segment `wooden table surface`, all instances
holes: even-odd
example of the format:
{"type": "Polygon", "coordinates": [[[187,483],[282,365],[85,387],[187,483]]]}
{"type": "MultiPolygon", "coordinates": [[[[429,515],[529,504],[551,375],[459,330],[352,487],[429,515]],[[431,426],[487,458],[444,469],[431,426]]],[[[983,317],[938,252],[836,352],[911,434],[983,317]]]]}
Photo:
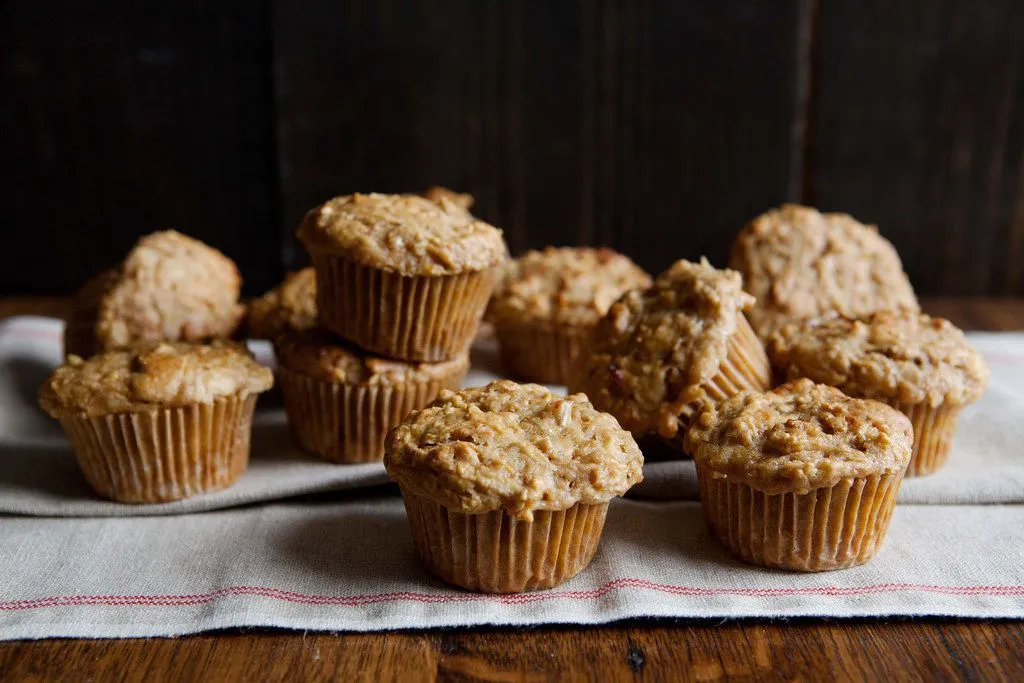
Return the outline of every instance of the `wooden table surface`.
{"type": "MultiPolygon", "coordinates": [[[[1024,622],[922,619],[856,620],[793,619],[708,621],[633,620],[606,626],[578,628],[462,629],[370,634],[337,634],[242,630],[166,639],[28,641],[0,643],[0,680],[122,680],[126,681],[233,680],[450,680],[455,681],[636,680],[1024,680],[1024,622]]],[[[925,311],[948,318],[965,329],[1024,330],[1024,301],[948,300],[925,301],[925,311]]],[[[66,308],[63,299],[0,299],[0,318],[25,313],[58,315],[66,308]]]]}

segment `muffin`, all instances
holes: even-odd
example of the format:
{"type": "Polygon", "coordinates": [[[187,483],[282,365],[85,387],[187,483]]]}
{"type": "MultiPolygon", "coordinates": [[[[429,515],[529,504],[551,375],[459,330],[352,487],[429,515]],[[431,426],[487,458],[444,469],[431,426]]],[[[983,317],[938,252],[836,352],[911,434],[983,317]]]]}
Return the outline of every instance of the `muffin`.
{"type": "Polygon", "coordinates": [[[257,395],[272,386],[272,372],[257,363],[241,345],[217,341],[207,345],[164,342],[102,353],[85,360],[73,355],[44,382],[38,395],[43,409],[62,424],[87,481],[100,496],[127,503],[151,503],[177,500],[230,486],[246,469],[249,455],[251,422],[257,395]]]}
{"type": "Polygon", "coordinates": [[[695,462],[702,507],[708,525],[725,546],[740,559],[754,564],[799,571],[818,571],[840,569],[868,562],[883,544],[903,474],[911,455],[913,433],[909,419],[895,409],[874,401],[848,397],[837,389],[800,379],[766,393],[744,392],[716,404],[705,404],[689,429],[685,440],[695,462]]]}
{"type": "Polygon", "coordinates": [[[277,337],[278,377],[290,428],[296,441],[302,449],[326,459],[342,463],[381,462],[384,451],[384,440],[388,431],[413,410],[423,407],[436,398],[442,389],[456,389],[469,368],[468,352],[452,360],[435,363],[409,362],[375,357],[347,344],[322,328],[313,328],[302,331],[290,330],[277,337]]]}
{"type": "Polygon", "coordinates": [[[487,319],[494,324],[505,369],[520,379],[551,384],[568,384],[570,372],[579,361],[593,328],[616,300],[630,289],[646,288],[651,285],[651,278],[627,257],[612,250],[581,247],[547,248],[542,251],[529,251],[510,263],[489,304],[487,319]]]}
{"type": "Polygon", "coordinates": [[[235,263],[218,251],[199,241],[174,231],[152,233],[140,240],[120,265],[89,280],[75,295],[65,330],[65,352],[84,357],[101,352],[155,341],[191,341],[232,336],[243,317],[245,308],[238,302],[241,280],[235,263]]]}
{"type": "Polygon", "coordinates": [[[422,197],[409,195],[357,194],[335,198],[307,213],[299,227],[297,235],[310,253],[316,271],[318,308],[320,324],[370,352],[404,360],[437,361],[459,358],[471,342],[508,253],[500,230],[473,218],[468,212],[448,202],[435,203],[422,197]]]}
{"type": "Polygon", "coordinates": [[[288,275],[282,283],[250,303],[248,320],[250,337],[272,341],[285,332],[307,330],[317,325],[316,290],[316,279],[313,267],[307,267],[288,275]]]}
{"type": "Polygon", "coordinates": [[[680,449],[686,425],[703,400],[718,401],[744,390],[765,390],[770,386],[771,374],[765,351],[743,315],[754,299],[742,291],[739,273],[712,268],[705,259],[698,264],[680,260],[659,276],[650,289],[631,291],[614,303],[595,329],[590,350],[571,379],[570,390],[585,392],[597,408],[613,414],[625,428],[639,437],[652,435],[669,440],[680,449]]]}
{"type": "Polygon", "coordinates": [[[772,336],[768,344],[769,356],[779,375],[791,379],[802,377],[837,387],[851,397],[872,399],[886,403],[906,414],[915,428],[913,454],[906,476],[924,475],[938,470],[948,458],[959,414],[964,406],[979,399],[987,386],[989,371],[982,356],[968,344],[962,332],[946,320],[907,311],[897,312],[879,312],[857,319],[835,316],[787,326],[772,336]]]}
{"type": "Polygon", "coordinates": [[[787,324],[833,312],[853,317],[881,310],[907,309],[918,312],[919,305],[894,246],[879,234],[876,227],[863,225],[847,214],[821,213],[812,208],[788,204],[757,217],[740,232],[733,244],[729,267],[742,274],[746,291],[757,299],[747,315],[755,331],[763,338],[787,324]]]}
{"type": "Polygon", "coordinates": [[[621,429],[613,417],[595,410],[584,395],[556,396],[540,385],[521,385],[503,379],[483,387],[443,393],[425,409],[413,412],[387,436],[385,462],[388,473],[400,485],[417,553],[428,570],[442,580],[475,591],[505,593],[551,588],[574,576],[589,564],[598,546],[609,502],[642,480],[643,457],[629,433],[621,429]]]}

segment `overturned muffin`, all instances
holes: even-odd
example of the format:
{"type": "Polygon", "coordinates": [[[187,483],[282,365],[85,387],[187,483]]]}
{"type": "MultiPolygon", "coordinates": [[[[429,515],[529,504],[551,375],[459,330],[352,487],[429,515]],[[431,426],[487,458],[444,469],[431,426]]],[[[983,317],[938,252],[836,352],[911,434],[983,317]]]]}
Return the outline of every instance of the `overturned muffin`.
{"type": "Polygon", "coordinates": [[[803,571],[840,569],[869,561],[881,547],[911,453],[914,432],[908,419],[895,409],[874,401],[851,398],[834,388],[802,378],[765,393],[744,392],[716,404],[705,404],[686,434],[687,447],[694,457],[703,511],[710,528],[735,555],[754,564],[803,571]]]}
{"type": "Polygon", "coordinates": [[[584,391],[598,409],[608,411],[636,436],[655,435],[679,445],[687,423],[703,400],[718,401],[746,389],[763,390],[770,386],[770,370],[765,352],[742,313],[753,304],[753,298],[742,291],[739,273],[712,268],[705,260],[698,264],[680,260],[659,276],[650,289],[630,291],[613,305],[594,331],[592,347],[569,384],[570,391],[584,391]]]}
{"type": "Polygon", "coordinates": [[[813,208],[788,204],[758,216],[738,234],[732,248],[729,267],[743,274],[744,289],[757,299],[747,314],[753,328],[763,339],[784,325],[833,312],[853,317],[879,310],[902,309],[919,310],[918,302],[894,246],[879,234],[876,227],[862,224],[847,214],[819,212],[813,208]]]}
{"type": "Polygon", "coordinates": [[[38,399],[46,412],[61,422],[87,481],[99,495],[121,502],[145,503],[172,501],[227,487],[246,469],[249,453],[251,422],[257,395],[271,387],[273,380],[270,370],[258,364],[242,345],[220,341],[209,344],[159,343],[106,352],[85,360],[73,355],[43,383],[38,399]]]}
{"type": "Polygon", "coordinates": [[[568,247],[548,247],[541,251],[529,251],[511,262],[490,301],[487,319],[494,324],[505,368],[519,378],[550,384],[567,384],[574,366],[580,361],[591,332],[613,303],[629,290],[650,287],[651,277],[627,257],[608,248],[568,247]]]}
{"type": "Polygon", "coordinates": [[[412,413],[387,436],[385,466],[402,491],[417,551],[427,569],[447,582],[483,592],[516,592],[549,588],[571,578],[588,565],[597,548],[610,499],[621,495],[642,479],[643,458],[633,438],[611,416],[597,411],[583,395],[560,397],[537,385],[522,385],[504,379],[480,388],[444,393],[426,408],[412,413]],[[467,553],[467,539],[476,539],[467,553]]]}
{"type": "Polygon", "coordinates": [[[791,379],[802,377],[837,387],[851,397],[874,399],[888,404],[906,414],[914,426],[914,450],[906,476],[924,475],[936,471],[947,461],[955,432],[957,419],[964,406],[979,399],[987,386],[989,371],[981,354],[971,347],[960,330],[946,320],[908,311],[885,311],[855,319],[833,316],[784,327],[769,339],[768,351],[771,362],[782,376],[791,379]]]}
{"type": "Polygon", "coordinates": [[[142,237],[119,266],[90,279],[76,294],[72,303],[72,312],[66,323],[64,341],[66,353],[86,357],[99,352],[155,341],[191,341],[231,337],[243,317],[245,309],[239,302],[241,278],[233,261],[204,243],[174,231],[164,231],[142,237]]]}

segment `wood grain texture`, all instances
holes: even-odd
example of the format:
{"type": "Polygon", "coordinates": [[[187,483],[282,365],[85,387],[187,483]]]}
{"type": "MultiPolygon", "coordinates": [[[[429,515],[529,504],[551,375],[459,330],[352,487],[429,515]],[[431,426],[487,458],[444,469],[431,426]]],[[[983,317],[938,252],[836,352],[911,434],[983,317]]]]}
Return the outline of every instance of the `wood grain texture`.
{"type": "Polygon", "coordinates": [[[0,293],[69,293],[95,272],[115,262],[141,234],[171,227],[205,240],[237,260],[251,292],[260,291],[281,278],[269,33],[266,3],[237,0],[209,3],[162,0],[134,3],[85,3],[74,0],[11,0],[0,5],[0,126],[4,131],[0,162],[5,171],[0,190],[0,207],[4,228],[0,236],[0,293]]]}
{"type": "MultiPolygon", "coordinates": [[[[241,630],[172,639],[27,641],[0,643],[0,680],[112,680],[152,682],[190,680],[500,681],[593,680],[709,681],[868,680],[932,681],[937,680],[1024,680],[1024,622],[927,620],[669,621],[635,621],[590,628],[485,629],[367,634],[336,634],[241,630]]],[[[944,316],[965,329],[1024,330],[1024,300],[926,299],[922,306],[930,313],[944,316]]],[[[55,314],[66,305],[63,299],[0,299],[0,318],[27,313],[55,314]]]]}
{"type": "Polygon", "coordinates": [[[504,229],[513,252],[552,243],[612,245],[658,271],[676,258],[706,255],[721,263],[733,234],[751,216],[792,196],[799,183],[803,129],[792,122],[804,113],[798,66],[806,47],[800,16],[811,6],[804,0],[776,2],[680,3],[665,0],[526,3],[407,3],[396,0],[340,5],[324,0],[305,3],[302,13],[277,0],[273,20],[279,145],[288,266],[305,257],[291,238],[303,211],[331,196],[358,190],[415,191],[439,182],[476,195],[478,214],[504,229]]]}
{"type": "Polygon", "coordinates": [[[844,210],[868,222],[876,222],[898,248],[916,289],[926,294],[1024,294],[1024,3],[1014,0],[933,2],[929,0],[845,2],[820,0],[815,57],[815,104],[806,200],[828,210],[844,210]]]}

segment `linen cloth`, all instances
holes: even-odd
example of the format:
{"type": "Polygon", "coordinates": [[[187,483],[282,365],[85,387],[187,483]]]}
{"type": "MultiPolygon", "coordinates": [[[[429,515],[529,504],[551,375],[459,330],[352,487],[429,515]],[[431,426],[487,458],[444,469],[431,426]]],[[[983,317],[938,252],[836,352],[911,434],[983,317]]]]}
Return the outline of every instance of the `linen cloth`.
{"type": "MultiPolygon", "coordinates": [[[[83,482],[58,426],[36,408],[35,391],[60,357],[60,322],[24,317],[0,324],[0,639],[55,637],[125,637],[173,635],[234,626],[275,626],[306,629],[365,630],[492,624],[598,623],[639,616],[692,617],[930,615],[1024,618],[1024,333],[969,335],[993,368],[993,378],[986,396],[962,416],[950,464],[934,476],[905,481],[885,548],[869,565],[838,572],[804,575],[757,568],[733,560],[703,526],[691,462],[649,463],[637,497],[676,499],[614,501],[595,561],[571,582],[546,592],[491,597],[452,589],[428,577],[417,564],[400,499],[388,488],[380,465],[340,466],[311,459],[291,446],[280,407],[261,405],[255,427],[251,470],[229,491],[162,506],[130,506],[98,501],[83,482]],[[348,490],[327,500],[299,503],[282,499],[299,494],[348,490]]],[[[480,347],[468,385],[494,377],[493,348],[480,347]]]]}

